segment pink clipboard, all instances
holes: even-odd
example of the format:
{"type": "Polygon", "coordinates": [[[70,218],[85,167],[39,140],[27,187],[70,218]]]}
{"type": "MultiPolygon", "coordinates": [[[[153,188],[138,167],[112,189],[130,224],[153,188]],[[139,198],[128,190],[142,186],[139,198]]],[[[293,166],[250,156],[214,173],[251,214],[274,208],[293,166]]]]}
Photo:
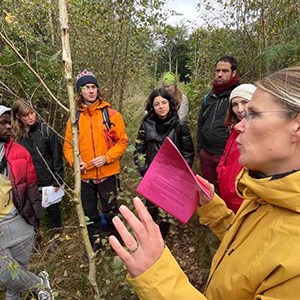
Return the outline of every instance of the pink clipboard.
{"type": "Polygon", "coordinates": [[[199,204],[199,188],[210,198],[210,194],[206,187],[199,181],[179,151],[170,138],[166,138],[136,190],[141,195],[148,200],[164,210],[171,215],[183,223],[186,224],[193,215],[199,204]]]}

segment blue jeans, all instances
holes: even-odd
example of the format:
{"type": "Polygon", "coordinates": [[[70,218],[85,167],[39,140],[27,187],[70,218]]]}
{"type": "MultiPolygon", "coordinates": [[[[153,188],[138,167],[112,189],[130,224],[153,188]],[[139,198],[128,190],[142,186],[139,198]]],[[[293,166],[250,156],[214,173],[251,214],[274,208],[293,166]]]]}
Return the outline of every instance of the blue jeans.
{"type": "Polygon", "coordinates": [[[32,250],[34,237],[35,234],[33,226],[27,223],[21,215],[18,215],[10,219],[1,221],[0,222],[0,286],[6,288],[6,300],[17,300],[21,299],[21,293],[33,288],[37,283],[41,284],[41,279],[36,275],[26,270],[26,268],[29,262],[32,250]],[[13,280],[11,270],[9,270],[9,264],[12,263],[16,266],[18,271],[16,276],[13,280]]]}

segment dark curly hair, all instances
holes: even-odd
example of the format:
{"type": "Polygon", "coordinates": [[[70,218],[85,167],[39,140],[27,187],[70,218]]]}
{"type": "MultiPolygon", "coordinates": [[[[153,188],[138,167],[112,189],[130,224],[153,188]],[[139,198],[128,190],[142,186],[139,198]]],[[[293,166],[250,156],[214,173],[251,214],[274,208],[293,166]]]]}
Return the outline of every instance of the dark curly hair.
{"type": "Polygon", "coordinates": [[[176,101],[165,88],[160,88],[152,91],[145,103],[145,108],[149,116],[152,117],[156,115],[155,111],[153,107],[153,103],[155,98],[159,96],[160,96],[168,100],[170,108],[168,115],[169,116],[176,114],[177,114],[177,106],[176,101]]]}

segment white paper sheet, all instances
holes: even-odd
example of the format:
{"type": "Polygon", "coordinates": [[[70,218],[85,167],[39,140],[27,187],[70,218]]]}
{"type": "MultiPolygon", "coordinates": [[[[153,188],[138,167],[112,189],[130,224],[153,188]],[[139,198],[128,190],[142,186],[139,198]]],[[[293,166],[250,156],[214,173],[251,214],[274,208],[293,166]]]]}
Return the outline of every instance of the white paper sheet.
{"type": "Polygon", "coordinates": [[[49,186],[47,187],[43,187],[42,190],[42,205],[45,209],[46,208],[55,203],[57,203],[61,201],[63,196],[64,196],[64,190],[60,187],[58,191],[56,193],[53,186],[49,186]]]}

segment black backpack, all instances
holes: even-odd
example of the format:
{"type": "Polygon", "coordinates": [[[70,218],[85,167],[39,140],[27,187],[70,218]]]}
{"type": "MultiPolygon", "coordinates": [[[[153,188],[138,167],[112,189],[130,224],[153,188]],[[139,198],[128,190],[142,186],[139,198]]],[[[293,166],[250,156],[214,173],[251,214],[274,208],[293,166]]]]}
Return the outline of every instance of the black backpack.
{"type": "MultiPolygon", "coordinates": [[[[103,120],[103,124],[105,124],[107,131],[109,131],[112,125],[116,125],[110,121],[108,110],[108,107],[107,106],[101,109],[103,120]]],[[[80,112],[79,109],[76,113],[76,121],[78,129],[79,129],[79,124],[80,112]]]]}

